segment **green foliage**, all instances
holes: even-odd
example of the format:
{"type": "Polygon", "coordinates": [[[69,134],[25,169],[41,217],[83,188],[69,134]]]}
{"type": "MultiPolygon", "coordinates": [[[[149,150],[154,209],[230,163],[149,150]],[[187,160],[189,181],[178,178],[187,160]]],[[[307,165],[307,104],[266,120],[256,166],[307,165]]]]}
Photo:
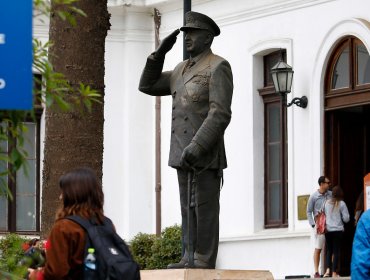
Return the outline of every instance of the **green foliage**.
{"type": "Polygon", "coordinates": [[[181,257],[181,226],[175,226],[169,227],[164,229],[161,234],[161,238],[157,239],[155,243],[153,244],[152,249],[153,255],[152,253],[151,261],[148,266],[149,269],[162,269],[166,268],[169,263],[173,263],[179,261],[181,257]]]}
{"type": "Polygon", "coordinates": [[[0,119],[1,123],[0,128],[0,141],[7,142],[7,146],[12,148],[10,154],[4,153],[4,151],[0,150],[0,162],[9,162],[8,168],[0,169],[0,196],[3,195],[8,197],[12,199],[11,193],[7,187],[7,183],[5,179],[7,175],[13,180],[12,175],[16,171],[23,167],[26,175],[27,173],[26,157],[29,156],[23,147],[25,140],[23,136],[26,131],[27,133],[27,128],[23,122],[27,117],[30,113],[26,111],[21,111],[11,110],[9,111],[0,111],[0,119]]]}
{"type": "MultiPolygon", "coordinates": [[[[56,12],[59,17],[63,20],[67,20],[68,21],[70,25],[75,26],[78,24],[77,23],[75,15],[78,15],[86,17],[87,16],[85,12],[80,9],[76,8],[73,4],[79,1],[77,0],[53,0],[53,1],[56,5],[60,5],[56,12]]],[[[34,6],[36,10],[37,11],[36,16],[43,15],[48,15],[51,11],[51,2],[46,0],[33,0],[34,6]]]]}
{"type": "Polygon", "coordinates": [[[152,234],[148,234],[140,233],[134,237],[130,244],[131,250],[135,260],[139,263],[141,269],[161,269],[165,268],[170,263],[176,262],[180,261],[182,248],[181,241],[181,227],[178,225],[173,225],[175,226],[168,227],[163,230],[160,237],[156,237],[156,236],[152,234]]]}
{"type": "Polygon", "coordinates": [[[149,261],[152,255],[152,247],[156,239],[156,235],[154,234],[139,233],[131,240],[130,244],[130,248],[134,258],[139,265],[141,269],[146,269],[149,265],[149,261]]]}
{"type": "Polygon", "coordinates": [[[43,44],[40,40],[33,39],[34,67],[38,72],[42,74],[42,79],[36,78],[35,82],[41,86],[34,88],[34,96],[38,99],[39,103],[43,104],[47,107],[52,106],[55,102],[62,111],[77,110],[83,110],[84,107],[91,113],[91,107],[93,102],[100,103],[99,97],[101,97],[100,93],[89,86],[80,83],[79,88],[74,89],[66,79],[62,73],[55,72],[50,62],[47,58],[47,50],[52,43],[48,42],[43,44]],[[69,93],[73,92],[73,94],[69,93]]]}
{"type": "Polygon", "coordinates": [[[7,234],[4,238],[0,239],[0,271],[9,273],[15,276],[22,277],[26,274],[27,270],[27,266],[25,264],[24,266],[20,265],[20,261],[24,258],[24,251],[22,246],[28,241],[26,238],[23,238],[16,234],[7,234]]]}

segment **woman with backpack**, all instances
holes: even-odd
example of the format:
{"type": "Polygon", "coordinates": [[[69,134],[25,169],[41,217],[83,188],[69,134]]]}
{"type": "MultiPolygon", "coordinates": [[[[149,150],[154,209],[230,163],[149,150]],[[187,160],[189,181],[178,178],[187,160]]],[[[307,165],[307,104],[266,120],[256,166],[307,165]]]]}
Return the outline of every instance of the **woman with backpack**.
{"type": "Polygon", "coordinates": [[[44,267],[36,270],[30,269],[29,279],[33,280],[48,279],[58,280],[63,279],[79,280],[83,279],[83,273],[84,269],[83,265],[85,252],[86,235],[85,230],[81,226],[65,217],[72,215],[77,215],[87,219],[94,218],[98,223],[102,223],[104,218],[103,209],[104,197],[101,185],[94,171],[88,168],[78,168],[64,175],[60,178],[59,184],[61,192],[60,198],[62,202],[62,207],[57,211],[56,220],[51,230],[48,240],[49,246],[46,252],[46,262],[44,267]]]}
{"type": "Polygon", "coordinates": [[[343,200],[343,191],[339,186],[335,186],[332,190],[332,198],[325,203],[326,227],[325,240],[326,238],[326,263],[327,267],[326,272],[323,277],[339,277],[339,274],[337,272],[339,255],[341,240],[343,236],[344,228],[344,223],[348,222],[350,218],[347,206],[343,200]]]}

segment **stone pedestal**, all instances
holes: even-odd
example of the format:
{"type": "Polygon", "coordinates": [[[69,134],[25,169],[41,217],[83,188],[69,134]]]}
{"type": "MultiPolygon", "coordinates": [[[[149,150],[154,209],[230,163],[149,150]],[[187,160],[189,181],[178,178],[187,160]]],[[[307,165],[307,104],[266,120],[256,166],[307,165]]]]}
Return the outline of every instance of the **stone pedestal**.
{"type": "Polygon", "coordinates": [[[141,270],[141,280],[272,280],[274,279],[270,271],[252,270],[231,270],[209,269],[165,269],[163,270],[141,270]]]}

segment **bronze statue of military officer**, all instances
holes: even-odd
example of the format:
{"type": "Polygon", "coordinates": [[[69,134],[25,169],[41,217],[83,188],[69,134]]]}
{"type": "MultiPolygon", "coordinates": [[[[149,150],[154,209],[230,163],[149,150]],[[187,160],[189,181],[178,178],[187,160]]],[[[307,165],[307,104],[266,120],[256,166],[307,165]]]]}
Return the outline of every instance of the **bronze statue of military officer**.
{"type": "Polygon", "coordinates": [[[219,239],[219,200],[222,171],[227,166],[224,143],[224,133],[231,119],[231,105],[233,89],[233,81],[231,68],[227,60],[212,53],[210,48],[214,38],[220,34],[220,29],[212,19],[203,14],[191,11],[186,14],[186,24],[179,29],[185,33],[185,46],[191,58],[180,63],[171,71],[162,71],[166,53],[172,48],[180,31],[176,30],[164,39],[156,51],[151,54],[148,58],[140,80],[139,90],[147,94],[157,96],[171,95],[173,100],[172,113],[172,128],[169,161],[169,165],[177,170],[180,194],[182,221],[182,234],[184,253],[179,263],[169,264],[167,268],[180,268],[189,267],[189,261],[188,242],[192,244],[194,250],[192,267],[199,268],[215,268],[219,239]],[[187,216],[189,204],[188,187],[190,180],[193,185],[194,213],[189,226],[187,216]],[[190,242],[188,234],[188,227],[192,228],[190,242]]]}

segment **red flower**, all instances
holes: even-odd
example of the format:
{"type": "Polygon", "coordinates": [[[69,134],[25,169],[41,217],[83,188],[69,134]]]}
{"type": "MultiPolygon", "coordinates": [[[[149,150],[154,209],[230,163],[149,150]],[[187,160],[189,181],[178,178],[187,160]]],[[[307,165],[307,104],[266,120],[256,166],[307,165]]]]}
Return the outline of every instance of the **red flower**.
{"type": "Polygon", "coordinates": [[[44,248],[45,250],[49,250],[51,247],[51,242],[48,240],[47,239],[44,243],[44,248]]]}
{"type": "Polygon", "coordinates": [[[31,246],[27,243],[23,243],[22,245],[22,249],[25,251],[27,251],[30,247],[31,246]]]}
{"type": "Polygon", "coordinates": [[[43,271],[39,270],[37,273],[36,278],[36,280],[44,280],[44,276],[43,271]]]}

